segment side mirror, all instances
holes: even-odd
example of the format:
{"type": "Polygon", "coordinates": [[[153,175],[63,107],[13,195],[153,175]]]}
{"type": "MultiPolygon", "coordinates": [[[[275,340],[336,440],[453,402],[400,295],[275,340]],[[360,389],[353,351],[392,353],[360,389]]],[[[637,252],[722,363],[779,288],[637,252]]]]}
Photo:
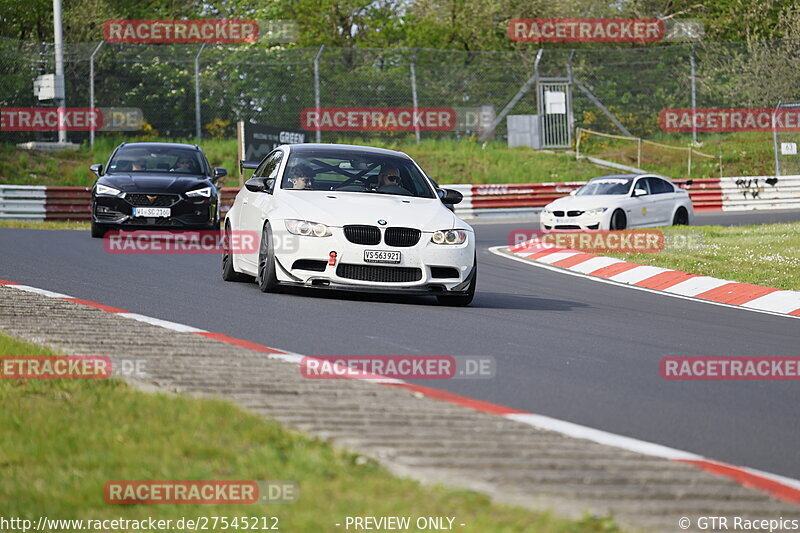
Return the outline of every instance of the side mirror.
{"type": "Polygon", "coordinates": [[[442,202],[443,203],[452,205],[460,203],[463,199],[463,195],[458,191],[451,189],[438,189],[437,194],[442,202]]]}
{"type": "Polygon", "coordinates": [[[254,192],[263,192],[267,193],[272,194],[274,188],[275,182],[275,178],[253,177],[255,178],[251,178],[245,182],[245,186],[249,191],[254,192]]]}
{"type": "Polygon", "coordinates": [[[266,188],[265,179],[262,177],[255,177],[251,178],[245,182],[245,186],[249,191],[254,192],[265,192],[266,188]]]}
{"type": "Polygon", "coordinates": [[[577,193],[578,189],[574,189],[576,190],[573,190],[569,192],[569,196],[575,196],[577,193]]]}
{"type": "Polygon", "coordinates": [[[103,169],[103,165],[98,163],[99,164],[94,164],[89,167],[89,170],[94,173],[97,177],[100,177],[102,173],[103,169]]]}
{"type": "Polygon", "coordinates": [[[213,180],[215,181],[227,175],[228,174],[227,169],[218,167],[214,169],[214,173],[213,180]]]}
{"type": "Polygon", "coordinates": [[[633,197],[637,197],[644,196],[648,195],[647,190],[638,188],[634,190],[633,197]]]}

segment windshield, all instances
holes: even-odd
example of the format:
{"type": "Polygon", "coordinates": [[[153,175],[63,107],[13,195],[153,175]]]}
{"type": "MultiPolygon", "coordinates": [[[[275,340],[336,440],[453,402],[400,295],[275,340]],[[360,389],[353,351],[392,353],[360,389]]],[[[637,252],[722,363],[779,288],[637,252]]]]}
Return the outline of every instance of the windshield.
{"type": "Polygon", "coordinates": [[[628,178],[601,178],[592,180],[576,192],[576,196],[609,195],[624,195],[628,194],[633,180],[628,178]]]}
{"type": "Polygon", "coordinates": [[[366,192],[427,198],[435,198],[432,188],[426,177],[421,173],[411,160],[400,157],[363,153],[347,153],[340,151],[307,151],[291,153],[281,184],[281,188],[297,190],[320,190],[346,192],[366,192]]]}
{"type": "Polygon", "coordinates": [[[202,155],[198,150],[189,148],[168,146],[153,146],[147,147],[130,145],[120,148],[115,154],[109,164],[108,173],[155,172],[178,173],[198,175],[207,173],[202,155]]]}

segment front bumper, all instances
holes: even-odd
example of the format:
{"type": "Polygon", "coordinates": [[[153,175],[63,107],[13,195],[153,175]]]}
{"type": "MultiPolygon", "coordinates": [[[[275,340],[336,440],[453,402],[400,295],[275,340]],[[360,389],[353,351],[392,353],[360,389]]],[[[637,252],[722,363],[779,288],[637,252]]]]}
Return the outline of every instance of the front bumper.
{"type": "Polygon", "coordinates": [[[607,212],[596,215],[589,215],[585,213],[577,216],[556,216],[551,213],[547,213],[542,211],[540,215],[540,225],[542,230],[595,230],[607,228],[607,212]]]}
{"type": "Polygon", "coordinates": [[[347,240],[342,228],[331,228],[332,235],[328,237],[309,237],[293,235],[286,231],[282,221],[273,226],[273,243],[275,247],[278,281],[287,284],[336,289],[372,292],[414,294],[458,294],[467,291],[473,275],[473,267],[475,259],[474,234],[469,231],[466,243],[459,245],[438,245],[430,242],[432,233],[423,233],[418,243],[407,247],[395,247],[384,244],[370,245],[355,244],[347,240]],[[365,262],[365,250],[391,251],[400,253],[400,263],[394,264],[365,262]],[[329,264],[332,251],[336,254],[335,265],[329,264]]]}
{"type": "Polygon", "coordinates": [[[167,228],[214,228],[219,220],[219,203],[218,196],[190,200],[179,194],[154,193],[150,196],[158,196],[157,205],[150,205],[139,200],[148,195],[143,193],[127,194],[123,197],[99,195],[93,197],[92,208],[92,220],[96,223],[112,226],[138,228],[146,227],[167,228]],[[169,217],[139,217],[133,215],[134,207],[168,207],[172,213],[169,217]]]}

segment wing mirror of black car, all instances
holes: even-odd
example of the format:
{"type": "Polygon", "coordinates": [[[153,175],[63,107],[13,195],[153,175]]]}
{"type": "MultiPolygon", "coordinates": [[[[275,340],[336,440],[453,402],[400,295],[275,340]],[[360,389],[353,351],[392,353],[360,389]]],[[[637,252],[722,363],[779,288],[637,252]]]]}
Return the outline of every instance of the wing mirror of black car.
{"type": "Polygon", "coordinates": [[[215,181],[227,175],[228,174],[227,169],[218,167],[217,167],[215,168],[214,169],[214,173],[213,180],[215,181]]]}
{"type": "Polygon", "coordinates": [[[89,167],[89,170],[99,177],[101,176],[103,168],[103,164],[94,164],[89,167]]]}
{"type": "Polygon", "coordinates": [[[452,205],[460,203],[463,199],[463,195],[458,191],[451,189],[438,189],[437,193],[442,203],[452,205]]]}

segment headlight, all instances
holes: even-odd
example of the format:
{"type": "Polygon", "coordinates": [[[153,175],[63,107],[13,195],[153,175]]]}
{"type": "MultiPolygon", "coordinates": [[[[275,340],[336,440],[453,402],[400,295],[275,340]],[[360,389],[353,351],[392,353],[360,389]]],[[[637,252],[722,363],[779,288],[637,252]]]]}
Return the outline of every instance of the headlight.
{"type": "Polygon", "coordinates": [[[185,193],[187,197],[202,197],[209,198],[211,195],[211,187],[206,187],[190,191],[185,193]]]}
{"type": "Polygon", "coordinates": [[[593,208],[595,209],[590,209],[585,211],[585,214],[592,216],[603,214],[609,208],[593,208]]]}
{"type": "Polygon", "coordinates": [[[542,213],[543,214],[547,215],[551,215],[553,213],[547,208],[543,208],[542,213]]]}
{"type": "Polygon", "coordinates": [[[466,242],[467,236],[467,232],[463,230],[440,230],[433,233],[431,240],[434,244],[447,245],[458,245],[466,242]]]}
{"type": "Polygon", "coordinates": [[[100,184],[96,184],[96,194],[98,195],[119,196],[123,194],[120,190],[107,186],[100,184]]]}
{"type": "Polygon", "coordinates": [[[322,237],[332,236],[331,235],[330,229],[324,224],[302,220],[286,219],[285,224],[286,230],[295,235],[322,237]]]}

